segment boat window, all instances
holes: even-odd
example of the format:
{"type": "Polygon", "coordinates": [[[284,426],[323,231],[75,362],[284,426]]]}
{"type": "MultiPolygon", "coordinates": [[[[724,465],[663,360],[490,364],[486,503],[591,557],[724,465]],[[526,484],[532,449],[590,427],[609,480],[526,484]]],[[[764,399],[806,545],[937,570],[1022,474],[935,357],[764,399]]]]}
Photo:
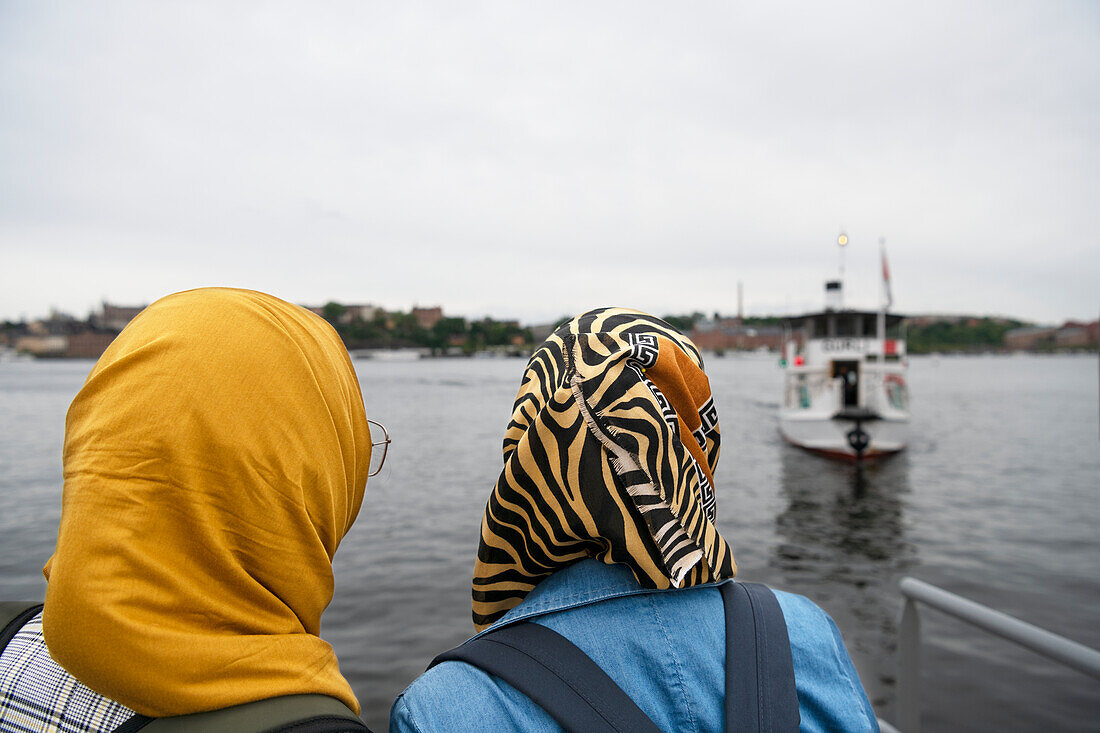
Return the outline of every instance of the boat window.
{"type": "Polygon", "coordinates": [[[842,317],[836,319],[836,326],[835,335],[839,337],[849,336],[849,337],[858,335],[855,328],[857,319],[852,317],[842,317]]]}

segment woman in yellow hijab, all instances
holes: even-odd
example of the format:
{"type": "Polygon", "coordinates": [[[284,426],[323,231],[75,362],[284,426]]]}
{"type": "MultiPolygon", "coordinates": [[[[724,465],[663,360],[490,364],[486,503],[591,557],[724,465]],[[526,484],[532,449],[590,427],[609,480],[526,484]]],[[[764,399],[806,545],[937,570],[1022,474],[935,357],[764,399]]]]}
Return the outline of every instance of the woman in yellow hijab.
{"type": "Polygon", "coordinates": [[[289,695],[322,695],[358,714],[360,708],[329,644],[320,638],[320,619],[333,594],[332,556],[360,510],[370,464],[371,440],[360,388],[347,352],[333,329],[312,313],[263,293],[219,288],[176,293],[151,305],[118,336],[96,365],[68,411],[64,445],[64,487],[58,545],[44,570],[48,584],[41,626],[50,656],[78,681],[107,700],[129,710],[151,717],[187,715],[289,695]]]}

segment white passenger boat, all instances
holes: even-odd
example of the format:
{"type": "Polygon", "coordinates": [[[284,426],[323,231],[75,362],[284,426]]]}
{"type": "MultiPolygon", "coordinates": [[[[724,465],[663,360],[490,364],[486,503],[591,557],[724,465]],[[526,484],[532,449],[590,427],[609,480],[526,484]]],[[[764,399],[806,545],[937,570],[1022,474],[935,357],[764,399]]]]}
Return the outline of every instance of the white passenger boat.
{"type": "Polygon", "coordinates": [[[825,310],[790,318],[783,351],[784,387],[779,412],[779,424],[782,435],[790,443],[812,451],[835,457],[859,459],[893,453],[906,447],[909,416],[906,346],[902,331],[904,317],[887,313],[885,307],[878,311],[842,309],[842,281],[831,281],[826,284],[827,302],[825,310]]]}

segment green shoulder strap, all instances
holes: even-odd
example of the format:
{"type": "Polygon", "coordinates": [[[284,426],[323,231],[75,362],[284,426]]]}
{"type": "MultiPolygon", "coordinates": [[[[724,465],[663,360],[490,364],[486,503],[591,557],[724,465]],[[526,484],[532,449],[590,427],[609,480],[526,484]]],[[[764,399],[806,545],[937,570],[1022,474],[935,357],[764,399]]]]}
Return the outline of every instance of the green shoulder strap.
{"type": "Polygon", "coordinates": [[[202,713],[152,719],[140,728],[141,733],[233,733],[277,731],[294,724],[294,731],[369,731],[362,720],[340,701],[328,696],[316,694],[300,694],[273,698],[202,713]]]}

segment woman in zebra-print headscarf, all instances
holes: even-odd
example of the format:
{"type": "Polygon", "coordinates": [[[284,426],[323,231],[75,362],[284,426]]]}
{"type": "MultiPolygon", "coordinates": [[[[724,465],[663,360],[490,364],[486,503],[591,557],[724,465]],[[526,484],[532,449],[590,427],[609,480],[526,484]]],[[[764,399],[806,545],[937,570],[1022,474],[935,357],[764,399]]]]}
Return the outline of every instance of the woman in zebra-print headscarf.
{"type": "Polygon", "coordinates": [[[712,731],[731,729],[877,731],[874,714],[835,625],[821,609],[802,596],[770,590],[778,607],[752,600],[752,618],[740,617],[725,602],[736,584],[719,584],[737,572],[730,548],[716,530],[713,473],[720,449],[717,416],[696,346],[662,320],[628,309],[600,309],[583,314],[558,328],[536,352],[527,366],[504,441],[504,468],[486,506],[473,581],[473,618],[481,634],[441,656],[393,702],[390,732],[513,730],[517,731],[588,730],[605,723],[613,730],[712,731]]]}
{"type": "Polygon", "coordinates": [[[654,589],[681,588],[730,578],[737,572],[731,549],[715,528],[714,474],[720,443],[717,415],[700,354],[692,342],[663,320],[637,311],[611,308],[589,311],[560,326],[532,356],[523,377],[503,443],[504,467],[485,509],[473,582],[473,621],[481,631],[522,601],[541,580],[570,564],[589,557],[627,566],[641,586],[654,589]]]}

